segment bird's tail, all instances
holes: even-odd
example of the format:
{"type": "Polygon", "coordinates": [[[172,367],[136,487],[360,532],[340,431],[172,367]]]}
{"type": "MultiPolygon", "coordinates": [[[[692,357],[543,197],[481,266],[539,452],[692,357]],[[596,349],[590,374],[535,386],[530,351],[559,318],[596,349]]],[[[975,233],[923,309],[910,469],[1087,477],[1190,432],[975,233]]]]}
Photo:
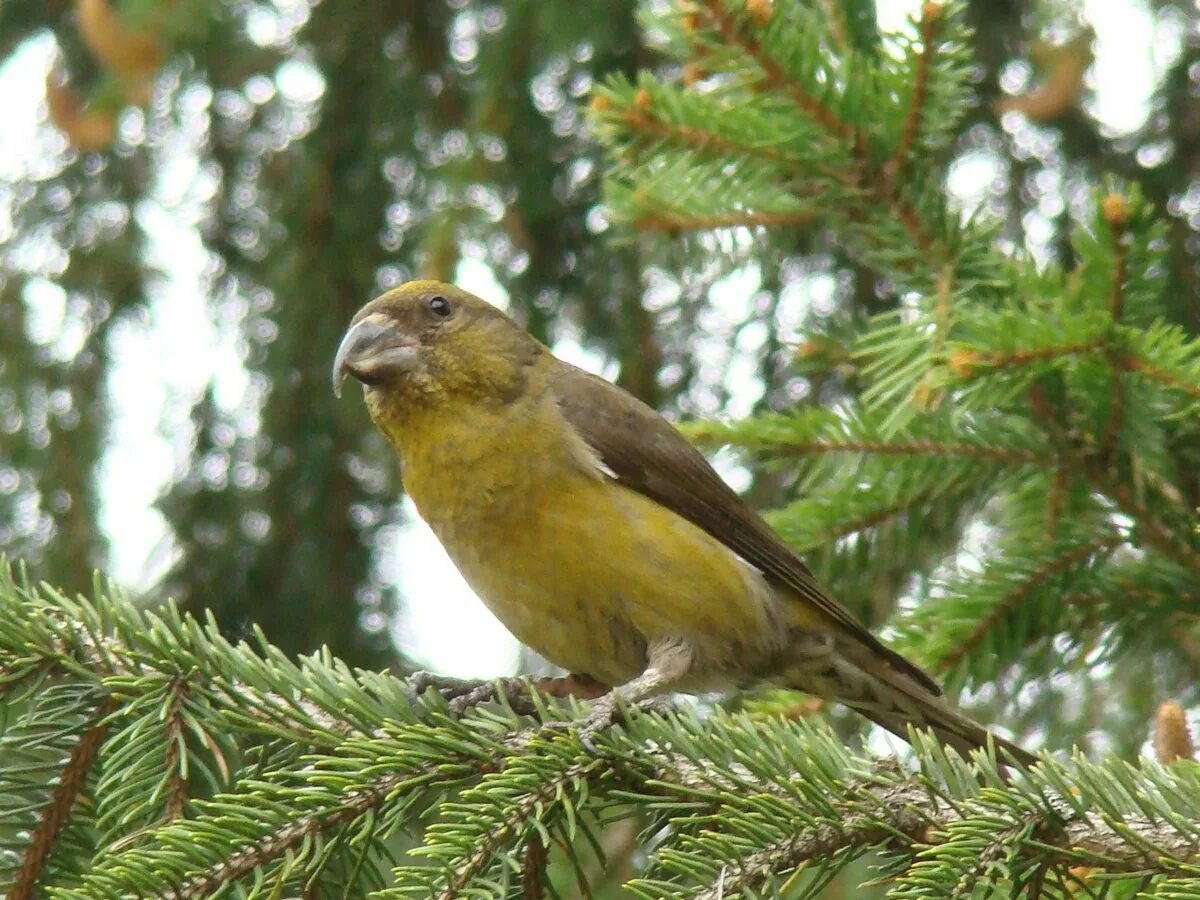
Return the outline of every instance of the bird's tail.
{"type": "Polygon", "coordinates": [[[894,665],[871,648],[851,639],[836,642],[834,650],[819,670],[806,666],[795,668],[790,686],[823,696],[843,704],[907,741],[909,726],[932,730],[939,740],[965,757],[972,750],[994,747],[1003,762],[1006,756],[1028,766],[1037,761],[1035,756],[1012,742],[991,733],[986,728],[954,708],[945,698],[894,665]]]}

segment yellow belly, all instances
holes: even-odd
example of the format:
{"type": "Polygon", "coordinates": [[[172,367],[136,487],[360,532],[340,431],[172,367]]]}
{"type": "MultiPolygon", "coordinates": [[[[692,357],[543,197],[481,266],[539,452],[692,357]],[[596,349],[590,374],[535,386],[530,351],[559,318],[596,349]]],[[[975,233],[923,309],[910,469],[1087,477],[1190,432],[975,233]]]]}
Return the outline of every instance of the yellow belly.
{"type": "MultiPolygon", "coordinates": [[[[697,650],[697,673],[736,671],[739,660],[768,641],[772,624],[767,590],[760,577],[705,533],[646,498],[610,483],[584,482],[550,502],[531,507],[511,521],[493,523],[482,531],[454,526],[440,529],[446,547],[472,587],[519,639],[556,664],[574,672],[587,673],[607,683],[622,683],[644,669],[646,644],[660,637],[681,637],[697,650]]],[[[697,690],[728,686],[723,677],[697,690]]]]}
{"type": "Polygon", "coordinates": [[[444,443],[435,466],[430,455],[411,453],[405,461],[405,486],[471,587],[517,638],[560,667],[615,685],[643,672],[646,644],[659,637],[683,638],[694,649],[693,677],[678,687],[693,691],[718,690],[754,671],[787,640],[779,601],[759,574],[704,531],[653,501],[546,447],[543,453],[528,453],[529,433],[520,438],[527,452],[507,453],[502,445],[462,466],[453,464],[444,443]]]}

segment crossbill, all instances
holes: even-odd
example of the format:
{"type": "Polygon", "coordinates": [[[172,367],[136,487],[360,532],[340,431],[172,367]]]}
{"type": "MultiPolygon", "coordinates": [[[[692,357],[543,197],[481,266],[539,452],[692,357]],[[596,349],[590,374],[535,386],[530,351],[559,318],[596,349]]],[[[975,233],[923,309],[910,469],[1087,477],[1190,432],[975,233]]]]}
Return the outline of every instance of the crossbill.
{"type": "Polygon", "coordinates": [[[1032,757],[952,708],[930,676],[875,637],[817,581],[810,569],[717,474],[702,455],[658,413],[615,385],[560,360],[500,310],[451,284],[416,280],[383,294],[357,312],[337,352],[333,372],[336,391],[348,375],[362,383],[369,414],[397,451],[404,487],[471,587],[518,639],[573,675],[577,684],[611,687],[596,703],[583,729],[588,733],[612,721],[617,693],[630,703],[668,692],[700,693],[776,684],[842,703],[903,738],[909,725],[932,729],[942,742],[964,752],[993,743],[1024,761],[1032,757]]]}

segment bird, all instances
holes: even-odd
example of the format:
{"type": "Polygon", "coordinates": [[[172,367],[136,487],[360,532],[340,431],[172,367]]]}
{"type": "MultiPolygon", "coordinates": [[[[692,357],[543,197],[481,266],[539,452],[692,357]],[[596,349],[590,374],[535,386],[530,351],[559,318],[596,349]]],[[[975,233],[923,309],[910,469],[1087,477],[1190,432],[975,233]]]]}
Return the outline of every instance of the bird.
{"type": "Polygon", "coordinates": [[[373,298],[355,314],[333,358],[333,387],[338,397],[347,377],[360,382],[369,416],[396,450],[403,487],[471,588],[517,639],[572,675],[568,682],[595,701],[580,730],[587,738],[616,721],[620,702],[632,706],[671,693],[704,694],[779,685],[842,704],[904,739],[910,726],[932,730],[940,741],[962,754],[991,746],[1026,765],[1035,757],[953,708],[931,676],[876,637],[820,583],[808,566],[714,470],[703,454],[656,411],[621,388],[560,359],[499,308],[450,283],[416,279],[373,298]]]}

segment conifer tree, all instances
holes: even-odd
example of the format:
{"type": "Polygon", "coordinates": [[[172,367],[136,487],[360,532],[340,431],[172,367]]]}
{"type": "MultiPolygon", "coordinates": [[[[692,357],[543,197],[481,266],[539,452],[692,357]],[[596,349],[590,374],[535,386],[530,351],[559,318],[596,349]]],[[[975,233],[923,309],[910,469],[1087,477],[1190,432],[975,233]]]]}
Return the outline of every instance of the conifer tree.
{"type": "Polygon", "coordinates": [[[1008,769],[986,753],[964,761],[915,732],[911,759],[873,751],[844,721],[792,696],[631,711],[590,750],[555,722],[582,714],[514,681],[499,684],[502,702],[469,709],[392,675],[351,668],[325,652],[294,659],[259,634],[242,644],[173,607],[142,610],[102,583],[84,600],[7,575],[0,583],[0,873],[12,898],[373,896],[654,897],[863,896],[1200,897],[1200,784],[1185,712],[1197,702],[1195,602],[1200,593],[1200,339],[1177,295],[1182,276],[1163,212],[1128,178],[1097,179],[1078,207],[1066,251],[1041,259],[1007,236],[1003,217],[959,209],[946,186],[948,166],[966,123],[977,113],[968,12],[959,4],[925,3],[910,33],[880,34],[866,2],[681,0],[646,6],[644,27],[665,62],[596,89],[589,114],[609,160],[605,197],[615,231],[659,231],[671,245],[744,265],[803,231],[871,274],[879,309],[813,322],[793,361],[824,401],[688,425],[689,434],[706,447],[731,446],[769,482],[773,522],[842,600],[885,628],[888,639],[939,674],[970,710],[1044,755],[1037,767],[1008,769]]]}

